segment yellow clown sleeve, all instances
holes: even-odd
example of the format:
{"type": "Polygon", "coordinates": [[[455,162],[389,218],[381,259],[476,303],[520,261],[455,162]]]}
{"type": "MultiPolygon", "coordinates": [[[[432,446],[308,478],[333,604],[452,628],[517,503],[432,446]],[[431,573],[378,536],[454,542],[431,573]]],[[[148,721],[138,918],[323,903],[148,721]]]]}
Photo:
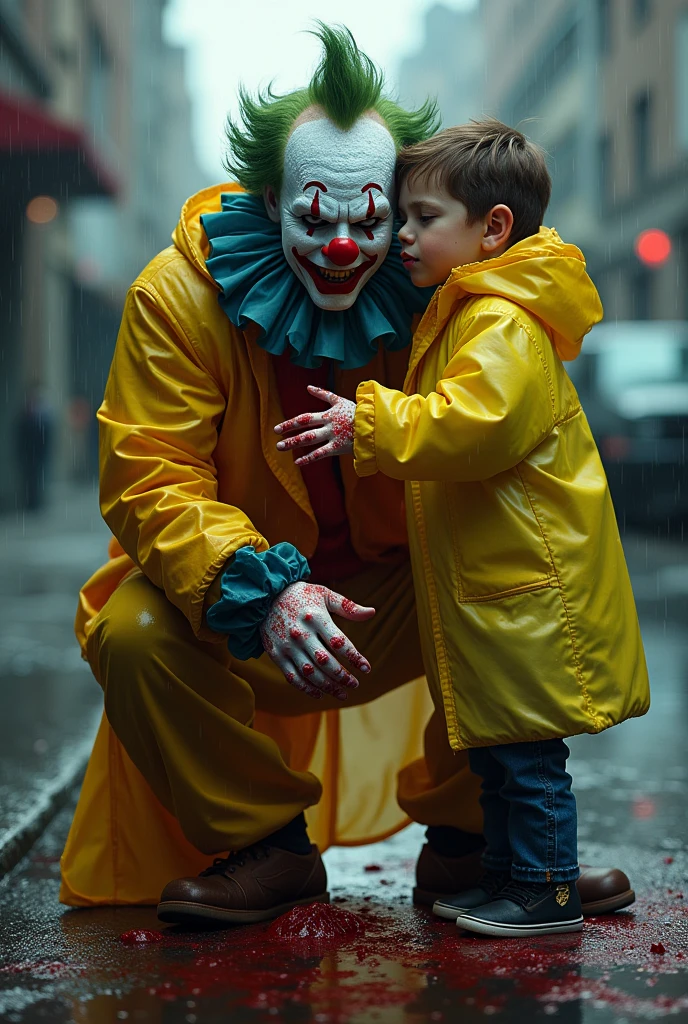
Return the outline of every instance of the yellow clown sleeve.
{"type": "MultiPolygon", "coordinates": [[[[520,463],[550,432],[554,424],[554,405],[544,361],[530,332],[507,313],[487,311],[476,315],[461,331],[461,338],[450,339],[451,359],[437,382],[430,380],[426,396],[393,391],[371,380],[358,386],[354,444],[355,469],[359,476],[367,476],[379,471],[392,478],[405,480],[472,481],[487,479],[520,463]]],[[[446,328],[457,332],[458,316],[446,328]]]]}
{"type": "MultiPolygon", "coordinates": [[[[129,290],[103,403],[99,411],[101,502],[102,515],[122,547],[145,574],[189,620],[197,636],[202,628],[203,599],[206,589],[229,558],[240,546],[251,545],[261,552],[270,546],[240,509],[218,501],[216,471],[213,459],[219,421],[227,403],[210,370],[204,365],[199,351],[151,281],[139,281],[129,290]]],[[[203,628],[203,640],[214,636],[203,628]]]]}

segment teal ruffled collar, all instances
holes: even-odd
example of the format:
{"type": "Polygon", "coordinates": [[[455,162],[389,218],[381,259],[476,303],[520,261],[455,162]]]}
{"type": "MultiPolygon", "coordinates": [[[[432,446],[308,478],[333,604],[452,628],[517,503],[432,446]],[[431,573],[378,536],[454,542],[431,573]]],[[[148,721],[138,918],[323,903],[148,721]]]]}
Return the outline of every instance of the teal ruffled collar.
{"type": "Polygon", "coordinates": [[[400,261],[400,246],[395,231],[389,253],[383,264],[364,287],[354,305],[346,311],[325,311],[316,306],[285,260],[281,240],[281,227],[268,217],[261,199],[245,193],[228,193],[221,196],[222,212],[201,215],[201,222],[210,243],[210,253],[206,263],[209,272],[220,288],[219,302],[232,324],[243,330],[251,321],[259,326],[258,344],[273,355],[281,355],[289,349],[293,364],[307,368],[318,368],[324,359],[336,360],[345,370],[368,365],[381,344],[391,352],[404,348],[411,341],[411,324],[414,314],[423,312],[434,290],[414,287],[400,261]]]}

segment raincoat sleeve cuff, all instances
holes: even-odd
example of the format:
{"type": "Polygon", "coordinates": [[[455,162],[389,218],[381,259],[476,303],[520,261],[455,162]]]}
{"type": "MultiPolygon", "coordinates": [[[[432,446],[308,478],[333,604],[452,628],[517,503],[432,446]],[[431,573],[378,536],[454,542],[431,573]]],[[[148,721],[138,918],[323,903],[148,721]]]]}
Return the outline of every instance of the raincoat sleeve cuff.
{"type": "Polygon", "coordinates": [[[258,554],[250,544],[237,550],[230,564],[223,570],[221,580],[221,597],[209,609],[206,615],[206,624],[210,629],[227,635],[228,648],[233,657],[241,661],[260,657],[264,651],[260,636],[260,627],[275,597],[291,584],[307,579],[310,575],[309,563],[291,543],[282,542],[258,554]]]}
{"type": "Polygon", "coordinates": [[[375,381],[368,381],[360,384],[357,389],[356,396],[356,410],[354,422],[354,469],[359,477],[363,477],[373,475],[378,472],[378,467],[375,446],[375,381]]]}

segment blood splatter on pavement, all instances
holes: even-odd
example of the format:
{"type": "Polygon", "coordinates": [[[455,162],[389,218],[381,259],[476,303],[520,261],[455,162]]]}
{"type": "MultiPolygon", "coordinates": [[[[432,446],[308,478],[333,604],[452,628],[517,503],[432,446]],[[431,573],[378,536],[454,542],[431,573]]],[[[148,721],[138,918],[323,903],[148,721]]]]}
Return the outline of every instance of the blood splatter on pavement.
{"type": "Polygon", "coordinates": [[[246,927],[194,931],[160,925],[152,906],[71,910],[58,906],[59,857],[73,809],[65,808],[24,861],[0,883],[0,1019],[17,1024],[114,1024],[121,1019],[154,1024],[262,1024],[266,1021],[327,1024],[424,1024],[437,1021],[469,1023],[494,1015],[504,1024],[551,1018],[570,1024],[688,1018],[688,867],[685,818],[688,771],[684,766],[684,666],[688,665],[688,643],[682,634],[673,638],[662,623],[644,633],[650,660],[661,657],[663,690],[651,715],[599,736],[572,740],[582,857],[586,863],[616,865],[626,870],[639,894],[636,905],[614,916],[587,920],[581,934],[518,940],[471,937],[410,903],[415,861],[424,838],[417,825],[373,847],[333,848],[325,856],[333,905],[299,908],[279,921],[246,927]],[[158,942],[121,942],[123,934],[144,931],[159,933],[158,942]],[[653,799],[654,817],[636,816],[632,808],[647,797],[653,799]],[[351,922],[351,914],[357,930],[333,927],[333,921],[351,922]],[[673,673],[667,669],[669,651],[675,652],[673,673]]]}
{"type": "Polygon", "coordinates": [[[17,954],[0,968],[0,1014],[18,1022],[44,1018],[92,1024],[129,1018],[144,1021],[310,1021],[351,1024],[367,1021],[469,1021],[494,1014],[503,1022],[550,1015],[562,1020],[589,1020],[643,1020],[688,1014],[688,914],[685,900],[676,899],[688,866],[686,854],[678,850],[670,864],[654,853],[636,862],[636,878],[649,882],[649,889],[630,910],[605,918],[588,919],[581,934],[518,940],[490,940],[461,934],[456,926],[410,904],[409,893],[420,829],[412,829],[375,848],[376,861],[370,861],[370,849],[333,850],[328,858],[334,904],[300,907],[272,922],[253,926],[196,931],[158,925],[153,907],[67,911],[56,908],[57,865],[43,858],[44,849],[14,877],[15,900],[6,912],[25,932],[3,948],[17,954]],[[19,893],[35,888],[41,907],[19,900],[19,893]],[[388,887],[380,889],[380,872],[368,868],[383,867],[388,887]],[[137,933],[155,941],[135,941],[137,933]]]}

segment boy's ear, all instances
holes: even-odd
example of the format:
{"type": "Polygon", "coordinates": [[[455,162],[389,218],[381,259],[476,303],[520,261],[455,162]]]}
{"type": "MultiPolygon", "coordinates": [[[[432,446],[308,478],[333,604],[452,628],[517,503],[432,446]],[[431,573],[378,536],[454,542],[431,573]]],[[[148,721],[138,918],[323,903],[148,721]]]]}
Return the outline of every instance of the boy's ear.
{"type": "Polygon", "coordinates": [[[263,191],[263,198],[267,213],[270,219],[275,223],[279,222],[280,218],[278,202],[275,190],[270,186],[266,186],[263,191]]]}
{"type": "Polygon", "coordinates": [[[514,219],[513,214],[508,206],[501,204],[495,206],[488,212],[485,222],[485,229],[481,244],[483,251],[492,255],[507,244],[512,231],[514,219]]]}

